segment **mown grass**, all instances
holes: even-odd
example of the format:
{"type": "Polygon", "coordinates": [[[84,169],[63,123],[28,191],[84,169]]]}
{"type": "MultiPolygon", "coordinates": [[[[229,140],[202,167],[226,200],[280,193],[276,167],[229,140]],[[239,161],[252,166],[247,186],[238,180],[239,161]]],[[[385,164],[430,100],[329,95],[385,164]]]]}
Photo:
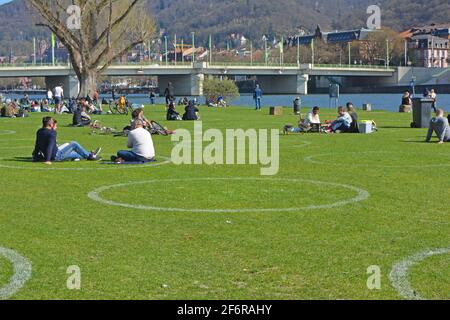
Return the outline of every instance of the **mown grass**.
{"type": "MultiPolygon", "coordinates": [[[[33,278],[12,298],[20,299],[401,299],[391,285],[388,276],[393,264],[426,249],[450,247],[449,201],[450,197],[450,145],[423,144],[425,129],[409,129],[411,115],[380,112],[360,113],[360,119],[374,119],[381,129],[373,135],[294,135],[280,137],[280,170],[277,176],[268,179],[302,179],[344,184],[367,190],[370,194],[368,200],[336,208],[287,212],[254,212],[240,213],[148,211],[104,205],[90,200],[86,194],[99,187],[148,180],[156,182],[108,191],[102,195],[107,199],[151,206],[200,209],[282,208],[325,204],[355,196],[355,191],[306,183],[242,180],[188,181],[192,179],[237,178],[260,178],[260,166],[177,166],[170,164],[152,168],[114,167],[88,162],[55,164],[56,169],[79,168],[92,169],[87,171],[46,170],[44,166],[15,158],[29,156],[32,150],[35,132],[39,127],[42,114],[25,119],[0,119],[0,130],[14,130],[17,134],[0,136],[0,246],[16,250],[33,263],[33,278]],[[82,290],[68,291],[66,269],[72,265],[80,266],[82,273],[82,290]],[[382,290],[367,290],[367,267],[378,264],[382,271],[382,290]],[[321,164],[304,160],[315,155],[326,155],[312,158],[321,164]],[[167,178],[185,180],[180,182],[166,182],[167,178]]],[[[203,127],[223,130],[237,128],[278,128],[296,121],[288,109],[283,117],[269,117],[267,111],[232,109],[202,109],[203,127]]],[[[448,298],[448,257],[444,255],[431,258],[411,270],[412,284],[422,296],[430,298],[448,298]]],[[[124,148],[126,139],[90,134],[90,130],[69,128],[70,116],[60,116],[59,142],[75,140],[91,149],[102,145],[105,158],[124,148]]],[[[193,123],[166,123],[163,106],[147,107],[147,117],[167,124],[171,129],[184,128],[193,130],[193,123]]],[[[154,137],[158,156],[170,156],[173,145],[169,137],[154,137]]],[[[104,125],[123,128],[130,119],[120,116],[100,116],[104,125]]],[[[13,270],[5,259],[0,258],[0,287],[6,283],[13,270]]],[[[334,111],[324,109],[321,120],[334,118],[334,111]]]]}

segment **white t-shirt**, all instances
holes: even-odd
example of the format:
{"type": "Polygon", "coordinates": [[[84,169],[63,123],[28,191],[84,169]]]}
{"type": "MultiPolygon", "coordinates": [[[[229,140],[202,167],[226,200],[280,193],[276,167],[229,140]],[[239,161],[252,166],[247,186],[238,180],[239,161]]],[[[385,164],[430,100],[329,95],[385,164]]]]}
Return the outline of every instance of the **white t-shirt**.
{"type": "Polygon", "coordinates": [[[142,128],[137,128],[129,133],[128,138],[128,147],[132,149],[131,151],[138,155],[143,157],[147,159],[151,159],[155,157],[155,151],[153,141],[150,132],[142,128]]]}
{"type": "Polygon", "coordinates": [[[58,86],[59,87],[55,87],[54,92],[55,90],[55,95],[53,95],[57,98],[62,98],[64,92],[62,87],[58,86]]]}
{"type": "Polygon", "coordinates": [[[307,117],[304,121],[304,125],[309,126],[307,125],[316,124],[321,124],[320,118],[319,114],[315,115],[311,112],[309,113],[308,113],[307,117]]]}
{"type": "Polygon", "coordinates": [[[50,89],[47,93],[47,98],[49,99],[53,99],[53,93],[50,89]]]}

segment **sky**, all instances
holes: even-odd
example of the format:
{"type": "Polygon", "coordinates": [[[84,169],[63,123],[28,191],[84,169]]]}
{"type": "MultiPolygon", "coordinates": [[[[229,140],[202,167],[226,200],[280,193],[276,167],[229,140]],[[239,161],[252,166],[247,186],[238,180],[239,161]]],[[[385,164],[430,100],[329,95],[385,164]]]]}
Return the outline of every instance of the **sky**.
{"type": "Polygon", "coordinates": [[[13,1],[11,0],[0,0],[0,5],[13,1]]]}

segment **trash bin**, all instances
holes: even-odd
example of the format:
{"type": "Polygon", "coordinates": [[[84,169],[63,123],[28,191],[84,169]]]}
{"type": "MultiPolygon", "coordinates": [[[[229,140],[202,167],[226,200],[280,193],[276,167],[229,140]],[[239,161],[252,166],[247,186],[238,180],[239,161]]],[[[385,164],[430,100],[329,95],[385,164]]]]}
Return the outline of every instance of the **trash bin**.
{"type": "Polygon", "coordinates": [[[411,124],[411,128],[429,128],[430,121],[432,116],[432,108],[433,100],[420,98],[414,98],[413,101],[413,121],[411,124]]]}
{"type": "Polygon", "coordinates": [[[302,98],[298,97],[294,100],[293,104],[294,106],[294,114],[296,115],[300,115],[301,113],[301,99],[302,98]]]}

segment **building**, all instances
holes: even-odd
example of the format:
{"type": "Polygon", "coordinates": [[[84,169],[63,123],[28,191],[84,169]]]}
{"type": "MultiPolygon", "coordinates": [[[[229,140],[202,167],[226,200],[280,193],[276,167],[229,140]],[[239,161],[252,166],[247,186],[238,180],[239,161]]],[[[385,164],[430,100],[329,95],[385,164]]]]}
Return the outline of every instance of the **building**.
{"type": "Polygon", "coordinates": [[[365,39],[371,32],[377,32],[373,30],[361,29],[343,31],[323,32],[318,25],[314,34],[305,35],[305,33],[295,36],[290,37],[285,41],[285,45],[289,45],[294,46],[298,43],[301,45],[311,45],[313,38],[316,42],[316,40],[320,40],[328,44],[343,44],[355,41],[361,41],[365,39]]]}
{"type": "Polygon", "coordinates": [[[413,28],[401,33],[401,36],[408,41],[408,49],[413,52],[413,56],[415,61],[415,65],[419,67],[434,68],[448,68],[450,65],[450,28],[447,26],[443,26],[439,27],[434,25],[418,28],[413,28]]]}

